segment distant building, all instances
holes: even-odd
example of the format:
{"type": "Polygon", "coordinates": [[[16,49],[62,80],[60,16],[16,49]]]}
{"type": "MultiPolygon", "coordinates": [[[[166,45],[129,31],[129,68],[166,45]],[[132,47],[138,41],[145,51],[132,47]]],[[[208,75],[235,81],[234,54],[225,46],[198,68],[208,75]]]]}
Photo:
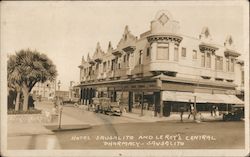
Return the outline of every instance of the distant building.
{"type": "Polygon", "coordinates": [[[45,99],[50,99],[54,98],[56,89],[56,85],[55,81],[52,82],[48,81],[44,83],[42,83],[38,82],[33,88],[31,92],[31,93],[37,97],[39,97],[45,99]]]}
{"type": "Polygon", "coordinates": [[[129,112],[134,108],[152,109],[157,114],[168,116],[173,112],[178,112],[181,106],[187,106],[191,103],[196,103],[197,110],[202,111],[209,111],[213,105],[217,105],[221,111],[228,107],[228,105],[241,104],[245,103],[236,96],[238,91],[242,91],[244,83],[242,78],[244,75],[243,63],[236,59],[241,55],[235,48],[232,35],[228,35],[225,39],[224,43],[214,43],[211,32],[208,27],[204,27],[198,37],[192,37],[184,35],[179,32],[180,27],[179,22],[174,20],[173,16],[167,11],[159,11],[151,22],[149,30],[141,34],[139,38],[133,35],[127,25],[121,39],[116,48],[113,48],[110,41],[106,52],[103,51],[98,43],[93,56],[87,55],[87,59],[82,58],[80,69],[80,83],[78,86],[80,89],[80,98],[83,104],[87,104],[92,103],[92,97],[108,97],[113,101],[120,101],[123,105],[127,107],[129,112]]]}
{"type": "Polygon", "coordinates": [[[68,101],[69,100],[69,96],[70,92],[68,91],[60,91],[62,90],[58,91],[59,90],[55,91],[55,96],[58,97],[62,98],[63,100],[67,100],[68,101]]]}
{"type": "Polygon", "coordinates": [[[235,84],[237,85],[236,90],[236,96],[242,100],[244,101],[244,93],[245,95],[244,88],[244,72],[245,74],[244,69],[244,61],[242,60],[238,60],[236,61],[235,74],[238,77],[235,77],[235,84]]]}

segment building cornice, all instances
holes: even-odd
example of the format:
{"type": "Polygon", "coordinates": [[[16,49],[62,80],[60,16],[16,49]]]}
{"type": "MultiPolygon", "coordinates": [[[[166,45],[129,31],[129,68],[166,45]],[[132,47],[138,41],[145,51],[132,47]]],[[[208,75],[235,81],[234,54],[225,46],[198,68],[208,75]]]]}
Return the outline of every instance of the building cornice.
{"type": "Polygon", "coordinates": [[[231,56],[236,57],[240,56],[240,54],[234,50],[226,49],[224,52],[225,56],[231,56]]]}
{"type": "Polygon", "coordinates": [[[213,53],[217,50],[219,49],[219,48],[212,44],[206,43],[201,42],[203,43],[199,44],[199,47],[201,52],[208,51],[213,53]]]}
{"type": "Polygon", "coordinates": [[[147,36],[148,43],[149,42],[151,43],[156,41],[157,42],[174,42],[174,43],[179,45],[183,38],[180,36],[176,34],[151,34],[147,36]]]}

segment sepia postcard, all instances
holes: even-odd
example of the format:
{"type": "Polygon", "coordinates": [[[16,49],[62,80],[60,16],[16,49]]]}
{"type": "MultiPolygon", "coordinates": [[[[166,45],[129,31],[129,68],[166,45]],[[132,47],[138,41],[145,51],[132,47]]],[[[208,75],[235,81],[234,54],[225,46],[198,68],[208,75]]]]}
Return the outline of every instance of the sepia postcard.
{"type": "Polygon", "coordinates": [[[113,157],[193,156],[249,156],[249,21],[249,2],[244,0],[238,1],[223,1],[1,1],[1,131],[1,156],[12,157],[43,156],[70,156],[113,157]]]}

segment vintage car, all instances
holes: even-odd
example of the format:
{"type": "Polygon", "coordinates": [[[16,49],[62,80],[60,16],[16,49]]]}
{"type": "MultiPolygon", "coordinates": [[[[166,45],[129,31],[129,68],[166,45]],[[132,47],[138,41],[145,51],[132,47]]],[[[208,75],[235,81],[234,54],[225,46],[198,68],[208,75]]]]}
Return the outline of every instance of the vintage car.
{"type": "Polygon", "coordinates": [[[122,114],[122,112],[120,108],[117,104],[118,103],[114,102],[112,103],[111,103],[108,113],[110,115],[114,115],[121,116],[122,114]]]}
{"type": "Polygon", "coordinates": [[[242,105],[234,105],[230,108],[232,109],[228,111],[223,113],[223,120],[226,121],[240,120],[244,118],[244,106],[242,105]]]}
{"type": "Polygon", "coordinates": [[[93,98],[92,101],[93,99],[93,104],[91,105],[95,106],[95,112],[98,113],[102,113],[110,115],[119,115],[119,117],[122,113],[120,109],[120,107],[117,102],[111,102],[110,98],[102,97],[98,98],[93,98]]]}

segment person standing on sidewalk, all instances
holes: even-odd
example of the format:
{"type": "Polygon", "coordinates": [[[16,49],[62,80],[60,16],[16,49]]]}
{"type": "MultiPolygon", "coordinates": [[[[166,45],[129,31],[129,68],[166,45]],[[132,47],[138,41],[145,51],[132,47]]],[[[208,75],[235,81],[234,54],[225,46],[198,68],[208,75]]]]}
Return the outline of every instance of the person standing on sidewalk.
{"type": "Polygon", "coordinates": [[[183,116],[185,109],[183,106],[181,107],[180,108],[180,112],[181,122],[183,122],[183,116]]]}
{"type": "Polygon", "coordinates": [[[194,108],[193,104],[190,104],[189,109],[189,111],[188,120],[192,114],[193,116],[194,108]]]}

